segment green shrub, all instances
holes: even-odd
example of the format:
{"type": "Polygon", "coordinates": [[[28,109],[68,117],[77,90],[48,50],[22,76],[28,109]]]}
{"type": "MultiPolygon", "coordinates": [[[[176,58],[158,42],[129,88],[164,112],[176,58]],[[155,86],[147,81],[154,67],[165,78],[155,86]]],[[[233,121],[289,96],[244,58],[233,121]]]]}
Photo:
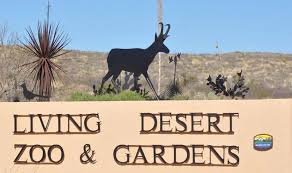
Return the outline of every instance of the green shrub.
{"type": "Polygon", "coordinates": [[[146,100],[145,98],[138,93],[131,91],[123,91],[118,94],[110,94],[98,95],[96,96],[85,93],[80,92],[76,92],[72,94],[70,100],[73,101],[131,101],[146,100]]]}

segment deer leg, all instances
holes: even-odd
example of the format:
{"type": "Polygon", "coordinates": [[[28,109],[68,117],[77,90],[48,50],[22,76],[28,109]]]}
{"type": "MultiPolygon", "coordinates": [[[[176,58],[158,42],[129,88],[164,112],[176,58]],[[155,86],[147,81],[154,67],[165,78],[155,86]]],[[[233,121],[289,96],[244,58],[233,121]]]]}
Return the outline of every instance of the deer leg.
{"type": "Polygon", "coordinates": [[[161,100],[160,99],[154,88],[154,87],[147,73],[145,74],[143,74],[147,82],[151,89],[154,93],[157,100],[161,100]]]}
{"type": "Polygon", "coordinates": [[[111,71],[107,71],[109,72],[103,77],[101,85],[99,90],[98,93],[101,94],[104,84],[113,74],[111,71]]]}
{"type": "Polygon", "coordinates": [[[153,85],[150,79],[151,78],[146,78],[147,81],[149,85],[154,93],[157,100],[161,100],[160,99],[156,91],[155,90],[153,85]]]}
{"type": "Polygon", "coordinates": [[[116,83],[116,79],[117,79],[121,72],[122,71],[119,72],[114,74],[112,80],[111,80],[114,86],[118,93],[119,91],[120,93],[120,88],[118,87],[116,83]]]}

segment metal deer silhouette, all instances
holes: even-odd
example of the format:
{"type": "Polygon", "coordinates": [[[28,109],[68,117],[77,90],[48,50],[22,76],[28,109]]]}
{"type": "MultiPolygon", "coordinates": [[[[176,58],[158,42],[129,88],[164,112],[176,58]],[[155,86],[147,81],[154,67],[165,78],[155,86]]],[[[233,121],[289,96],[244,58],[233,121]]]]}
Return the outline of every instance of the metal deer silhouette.
{"type": "Polygon", "coordinates": [[[123,70],[125,71],[134,73],[134,88],[137,88],[138,84],[138,79],[141,74],[144,76],[148,84],[158,100],[159,100],[159,96],[156,92],[147,72],[150,64],[152,63],[156,55],[161,52],[168,54],[169,50],[164,44],[164,42],[169,35],[168,34],[170,30],[170,24],[167,24],[167,29],[164,34],[164,27],[163,23],[159,23],[161,26],[161,30],[159,35],[155,34],[155,40],[148,48],[144,49],[139,48],[127,49],[112,49],[109,53],[107,58],[108,70],[107,74],[103,77],[100,89],[99,88],[99,93],[102,91],[104,83],[112,76],[112,82],[115,87],[116,85],[115,81],[123,70]]]}

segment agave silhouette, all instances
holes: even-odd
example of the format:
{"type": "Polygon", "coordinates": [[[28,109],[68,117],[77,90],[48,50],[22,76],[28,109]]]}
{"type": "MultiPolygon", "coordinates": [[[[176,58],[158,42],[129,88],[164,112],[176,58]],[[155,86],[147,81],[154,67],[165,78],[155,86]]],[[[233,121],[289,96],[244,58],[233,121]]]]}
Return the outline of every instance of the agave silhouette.
{"type": "Polygon", "coordinates": [[[21,67],[26,67],[29,71],[28,76],[33,76],[34,88],[38,86],[39,95],[49,97],[46,99],[41,99],[44,101],[48,101],[51,96],[53,87],[55,80],[56,74],[60,79],[60,71],[64,72],[61,67],[52,61],[55,58],[70,52],[62,50],[69,44],[70,40],[67,35],[59,31],[59,25],[54,25],[50,24],[46,21],[43,23],[38,22],[37,30],[37,34],[34,33],[30,26],[26,31],[29,37],[25,37],[25,43],[21,41],[21,48],[30,56],[38,58],[30,62],[22,65],[21,67]]]}

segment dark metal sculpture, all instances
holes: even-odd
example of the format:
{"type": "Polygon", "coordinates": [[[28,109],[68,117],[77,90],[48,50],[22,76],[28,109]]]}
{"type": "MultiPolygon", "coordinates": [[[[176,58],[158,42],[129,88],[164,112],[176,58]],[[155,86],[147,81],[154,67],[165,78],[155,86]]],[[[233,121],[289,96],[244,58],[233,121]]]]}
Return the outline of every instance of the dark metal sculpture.
{"type": "Polygon", "coordinates": [[[169,57],[169,63],[175,62],[174,63],[174,78],[173,83],[176,84],[176,78],[177,64],[178,61],[181,57],[181,53],[179,53],[174,56],[169,57]]]}
{"type": "Polygon", "coordinates": [[[94,96],[96,96],[102,94],[117,94],[117,92],[115,88],[110,84],[105,88],[104,87],[102,92],[101,90],[99,94],[98,92],[95,85],[93,85],[93,92],[94,96]]]}
{"type": "Polygon", "coordinates": [[[63,51],[64,47],[68,45],[70,41],[68,37],[64,33],[59,31],[59,27],[57,26],[55,27],[47,22],[42,23],[44,24],[39,23],[37,29],[37,34],[34,33],[31,28],[27,29],[28,38],[25,38],[26,43],[21,42],[22,44],[21,48],[29,55],[37,59],[21,66],[26,67],[32,71],[28,75],[33,74],[34,86],[38,85],[38,89],[39,95],[48,97],[45,99],[39,99],[44,101],[48,101],[51,96],[54,80],[55,82],[55,75],[59,76],[59,71],[63,71],[61,67],[52,61],[54,59],[69,52],[70,51],[63,51]]]}
{"type": "Polygon", "coordinates": [[[222,94],[227,97],[231,97],[233,99],[237,97],[245,98],[245,97],[249,90],[249,88],[245,86],[244,80],[245,80],[243,75],[242,74],[242,69],[241,72],[237,73],[238,80],[236,82],[233,87],[227,89],[225,85],[226,80],[227,82],[227,77],[224,76],[220,74],[217,76],[215,81],[214,82],[209,74],[209,76],[207,80],[208,81],[207,84],[215,93],[215,95],[219,95],[222,94]]]}
{"type": "Polygon", "coordinates": [[[31,100],[35,98],[36,97],[40,98],[44,98],[48,99],[48,96],[44,96],[35,94],[27,89],[26,84],[24,83],[21,85],[19,86],[21,86],[23,90],[23,94],[24,98],[30,101],[31,100]]]}
{"type": "Polygon", "coordinates": [[[173,81],[170,81],[168,85],[167,85],[163,94],[165,100],[166,99],[170,99],[175,96],[178,95],[182,95],[183,93],[182,88],[178,80],[176,80],[177,72],[177,63],[178,61],[181,57],[181,53],[179,53],[174,56],[170,56],[169,59],[169,63],[174,63],[174,72],[173,81]]]}
{"type": "Polygon", "coordinates": [[[131,49],[112,49],[109,53],[107,58],[108,70],[107,74],[103,77],[100,89],[99,88],[99,93],[101,93],[104,84],[111,76],[113,85],[117,88],[117,86],[115,82],[118,77],[123,70],[125,71],[134,73],[134,88],[138,89],[138,77],[142,74],[145,78],[148,84],[158,100],[159,100],[159,96],[156,92],[147,72],[150,64],[151,64],[155,57],[159,52],[169,53],[169,49],[163,43],[166,39],[170,30],[170,24],[167,24],[167,30],[165,34],[163,32],[163,23],[160,23],[161,27],[161,31],[159,35],[155,34],[155,40],[148,48],[144,49],[137,48],[131,49]]]}

